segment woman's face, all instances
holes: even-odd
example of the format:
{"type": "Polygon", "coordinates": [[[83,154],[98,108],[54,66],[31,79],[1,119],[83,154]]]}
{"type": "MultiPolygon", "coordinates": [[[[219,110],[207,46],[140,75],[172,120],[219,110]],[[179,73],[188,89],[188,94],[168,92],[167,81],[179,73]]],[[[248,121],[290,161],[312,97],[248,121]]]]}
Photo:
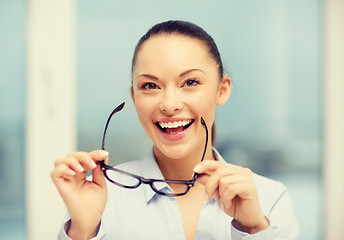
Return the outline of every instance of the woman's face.
{"type": "Polygon", "coordinates": [[[208,126],[209,134],[214,120],[216,105],[223,105],[229,96],[230,88],[230,80],[228,75],[220,80],[217,65],[209,55],[207,47],[200,40],[178,35],[159,35],[151,38],[142,44],[137,56],[136,62],[133,72],[133,85],[132,96],[139,119],[145,131],[154,143],[154,150],[170,158],[178,159],[203,150],[205,139],[205,130],[200,121],[202,116],[208,126]]]}

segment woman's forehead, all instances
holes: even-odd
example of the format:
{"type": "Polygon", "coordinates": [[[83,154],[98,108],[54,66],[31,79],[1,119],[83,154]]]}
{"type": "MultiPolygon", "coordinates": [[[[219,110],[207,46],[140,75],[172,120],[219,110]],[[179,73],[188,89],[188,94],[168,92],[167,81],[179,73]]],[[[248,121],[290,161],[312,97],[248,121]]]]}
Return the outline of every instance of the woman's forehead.
{"type": "Polygon", "coordinates": [[[185,51],[190,50],[190,51],[194,51],[195,50],[200,52],[207,53],[208,52],[208,48],[205,43],[201,40],[187,36],[178,34],[158,34],[160,35],[153,36],[145,41],[142,45],[140,50],[139,53],[143,51],[144,50],[154,52],[154,50],[168,50],[175,51],[181,49],[185,51]]]}
{"type": "Polygon", "coordinates": [[[168,35],[160,35],[152,37],[142,44],[141,48],[138,53],[137,58],[136,64],[135,68],[142,69],[151,69],[149,68],[155,69],[158,67],[175,67],[175,68],[179,66],[184,69],[200,68],[207,67],[211,63],[215,64],[211,67],[216,67],[216,65],[209,54],[207,47],[202,41],[194,38],[184,36],[182,35],[170,34],[168,35]]]}

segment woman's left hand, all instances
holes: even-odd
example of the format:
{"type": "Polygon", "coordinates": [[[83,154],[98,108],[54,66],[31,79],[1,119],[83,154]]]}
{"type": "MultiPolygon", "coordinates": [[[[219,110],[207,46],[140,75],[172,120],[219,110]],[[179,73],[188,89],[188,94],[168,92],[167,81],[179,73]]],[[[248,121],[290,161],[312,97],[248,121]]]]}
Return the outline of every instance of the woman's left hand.
{"type": "Polygon", "coordinates": [[[250,169],[228,163],[211,160],[204,160],[195,167],[194,171],[201,175],[196,180],[205,186],[205,194],[207,201],[214,197],[218,204],[224,212],[232,217],[240,223],[242,230],[251,234],[255,233],[267,228],[269,224],[260,209],[259,202],[254,181],[253,182],[252,172],[250,169]]]}

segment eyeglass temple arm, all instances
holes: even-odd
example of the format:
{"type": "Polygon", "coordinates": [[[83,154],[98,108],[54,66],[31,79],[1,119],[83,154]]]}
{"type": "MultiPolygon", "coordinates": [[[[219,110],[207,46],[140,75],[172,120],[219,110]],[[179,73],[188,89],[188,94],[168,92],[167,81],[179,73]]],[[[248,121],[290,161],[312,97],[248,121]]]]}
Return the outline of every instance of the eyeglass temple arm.
{"type": "MultiPolygon", "coordinates": [[[[125,102],[123,102],[112,111],[107,120],[104,131],[102,140],[102,144],[101,149],[104,150],[105,150],[105,138],[108,126],[111,119],[114,114],[122,110],[125,104],[125,102]]],[[[105,162],[103,161],[101,161],[100,164],[105,164],[105,162]]]]}
{"type": "Polygon", "coordinates": [[[206,139],[205,146],[202,157],[201,162],[204,160],[205,154],[207,149],[208,141],[208,129],[206,124],[202,116],[201,118],[201,124],[205,127],[206,133],[206,139]]]}
{"type": "MultiPolygon", "coordinates": [[[[201,119],[201,124],[205,127],[206,135],[205,147],[203,153],[201,160],[201,162],[203,161],[206,153],[208,142],[208,129],[206,124],[202,116],[201,119]]],[[[194,176],[193,181],[195,181],[196,180],[198,176],[203,175],[201,174],[195,173],[194,176]]]]}
{"type": "Polygon", "coordinates": [[[101,149],[104,150],[105,150],[105,138],[108,126],[111,119],[114,114],[122,110],[125,104],[125,102],[123,102],[112,111],[107,120],[104,131],[102,140],[102,144],[101,149]]]}

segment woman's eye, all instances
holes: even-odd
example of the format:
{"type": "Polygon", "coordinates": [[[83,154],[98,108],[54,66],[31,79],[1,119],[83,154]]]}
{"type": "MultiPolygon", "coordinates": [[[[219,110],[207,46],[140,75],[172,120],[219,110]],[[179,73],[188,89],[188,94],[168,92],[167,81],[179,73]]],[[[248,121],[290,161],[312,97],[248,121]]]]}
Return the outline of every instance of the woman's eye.
{"type": "Polygon", "coordinates": [[[199,81],[198,81],[195,79],[187,79],[189,80],[185,81],[184,86],[191,87],[191,86],[195,86],[200,84],[199,81]]]}
{"type": "Polygon", "coordinates": [[[149,82],[142,84],[141,89],[146,90],[158,89],[158,87],[155,83],[149,82]]]}

